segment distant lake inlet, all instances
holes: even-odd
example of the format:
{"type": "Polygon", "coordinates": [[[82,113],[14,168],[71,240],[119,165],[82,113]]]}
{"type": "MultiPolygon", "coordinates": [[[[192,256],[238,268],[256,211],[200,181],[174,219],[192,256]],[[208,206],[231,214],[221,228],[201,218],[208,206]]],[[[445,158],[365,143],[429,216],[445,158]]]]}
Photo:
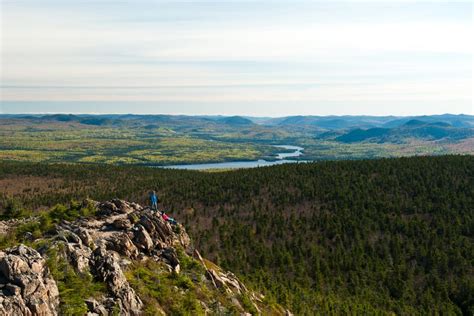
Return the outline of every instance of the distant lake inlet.
{"type": "Polygon", "coordinates": [[[174,169],[201,170],[212,169],[234,169],[249,168],[262,167],[289,163],[308,162],[306,161],[290,160],[287,158],[295,158],[301,156],[303,153],[304,148],[298,146],[286,145],[275,145],[274,147],[285,149],[286,151],[282,153],[277,153],[275,161],[269,161],[261,159],[254,161],[238,161],[226,162],[214,163],[192,164],[172,165],[164,166],[161,168],[174,169]],[[291,152],[287,151],[291,150],[291,152]]]}

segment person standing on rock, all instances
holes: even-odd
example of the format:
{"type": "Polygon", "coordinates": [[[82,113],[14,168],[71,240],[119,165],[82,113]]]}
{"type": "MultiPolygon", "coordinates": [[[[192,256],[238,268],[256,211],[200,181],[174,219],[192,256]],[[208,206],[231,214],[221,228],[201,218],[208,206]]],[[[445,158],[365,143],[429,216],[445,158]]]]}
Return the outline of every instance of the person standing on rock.
{"type": "Polygon", "coordinates": [[[154,190],[149,192],[150,199],[151,209],[157,211],[158,209],[158,198],[154,190]]]}

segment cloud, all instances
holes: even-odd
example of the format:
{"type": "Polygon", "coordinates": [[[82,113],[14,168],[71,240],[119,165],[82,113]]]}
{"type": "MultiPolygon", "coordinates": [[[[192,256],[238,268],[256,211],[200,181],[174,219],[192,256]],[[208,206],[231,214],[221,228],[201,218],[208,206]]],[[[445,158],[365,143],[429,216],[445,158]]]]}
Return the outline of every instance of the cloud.
{"type": "Polygon", "coordinates": [[[378,3],[348,1],[330,5],[326,2],[250,1],[243,2],[161,1],[41,1],[3,1],[1,66],[2,100],[94,100],[155,101],[228,103],[239,102],[344,102],[354,105],[364,101],[387,103],[394,100],[401,102],[426,102],[470,100],[469,88],[472,84],[473,25],[471,16],[465,12],[473,6],[466,2],[455,3],[410,1],[404,2],[397,1],[378,3]]]}

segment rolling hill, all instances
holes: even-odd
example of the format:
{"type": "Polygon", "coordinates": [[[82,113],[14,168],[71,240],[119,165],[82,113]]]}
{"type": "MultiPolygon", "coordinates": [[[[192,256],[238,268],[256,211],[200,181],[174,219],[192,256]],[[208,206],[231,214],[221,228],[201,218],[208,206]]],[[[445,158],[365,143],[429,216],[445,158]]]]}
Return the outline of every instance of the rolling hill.
{"type": "Polygon", "coordinates": [[[258,118],[234,116],[134,115],[78,115],[56,114],[52,115],[0,115],[0,159],[28,161],[149,165],[157,166],[183,164],[224,162],[245,160],[274,159],[277,151],[274,145],[296,145],[304,148],[303,156],[294,159],[308,160],[351,159],[421,155],[462,154],[474,153],[474,120],[472,116],[462,115],[449,115],[406,117],[336,116],[321,117],[313,116],[301,116],[277,118],[258,118]]]}
{"type": "Polygon", "coordinates": [[[397,127],[389,128],[356,129],[349,132],[336,138],[337,141],[348,143],[362,142],[365,141],[383,143],[390,142],[394,143],[406,141],[410,139],[417,139],[431,141],[435,140],[454,141],[474,137],[474,129],[468,128],[457,128],[445,122],[433,122],[431,123],[424,121],[412,119],[397,127]]]}

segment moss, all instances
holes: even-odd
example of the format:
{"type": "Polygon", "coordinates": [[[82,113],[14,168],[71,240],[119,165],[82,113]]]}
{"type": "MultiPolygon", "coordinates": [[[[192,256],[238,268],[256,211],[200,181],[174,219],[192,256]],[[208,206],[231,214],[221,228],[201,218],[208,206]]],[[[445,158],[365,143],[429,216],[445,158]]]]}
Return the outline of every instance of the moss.
{"type": "Polygon", "coordinates": [[[134,224],[138,222],[140,218],[139,217],[136,213],[130,213],[128,217],[132,224],[134,224]]]}

